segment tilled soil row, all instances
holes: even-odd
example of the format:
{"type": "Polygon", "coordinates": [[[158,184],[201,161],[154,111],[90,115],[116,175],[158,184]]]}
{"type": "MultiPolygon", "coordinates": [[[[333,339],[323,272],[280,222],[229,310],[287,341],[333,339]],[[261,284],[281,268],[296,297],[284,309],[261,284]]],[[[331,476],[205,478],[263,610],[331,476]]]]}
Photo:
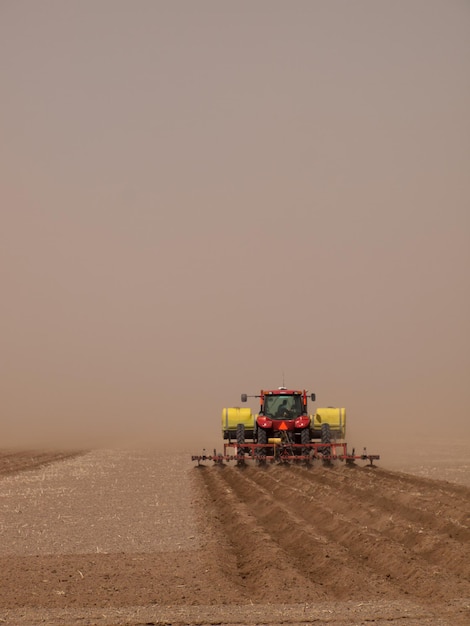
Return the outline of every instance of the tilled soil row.
{"type": "Polygon", "coordinates": [[[228,551],[236,565],[231,572],[232,586],[237,586],[255,602],[265,601],[270,594],[283,602],[309,602],[316,599],[337,600],[365,597],[390,600],[409,599],[419,602],[443,602],[449,599],[470,597],[469,534],[470,490],[464,487],[367,468],[336,468],[270,467],[206,468],[198,473],[204,484],[209,505],[213,510],[213,530],[222,537],[218,545],[224,553],[228,551]],[[268,588],[259,581],[269,581],[268,588]]]}
{"type": "Polygon", "coordinates": [[[0,451],[0,475],[9,475],[14,474],[44,466],[58,461],[76,456],[85,453],[81,451],[73,451],[68,451],[4,451],[0,451]]]}

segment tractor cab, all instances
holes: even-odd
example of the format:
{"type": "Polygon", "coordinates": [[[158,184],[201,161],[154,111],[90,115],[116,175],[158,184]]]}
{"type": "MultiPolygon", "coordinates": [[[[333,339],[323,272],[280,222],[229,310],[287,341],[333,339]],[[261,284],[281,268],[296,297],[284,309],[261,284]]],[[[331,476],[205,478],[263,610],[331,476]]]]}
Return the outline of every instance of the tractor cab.
{"type": "Polygon", "coordinates": [[[271,394],[271,392],[266,392],[261,412],[267,417],[274,419],[295,419],[304,413],[304,407],[302,402],[302,398],[300,393],[291,392],[286,394],[271,394]]]}
{"type": "MultiPolygon", "coordinates": [[[[260,410],[259,415],[272,420],[296,420],[301,417],[306,417],[308,413],[307,402],[307,392],[298,390],[290,390],[284,387],[280,387],[276,390],[262,390],[260,396],[260,410]]],[[[315,401],[315,394],[310,394],[311,401],[315,401]]]]}

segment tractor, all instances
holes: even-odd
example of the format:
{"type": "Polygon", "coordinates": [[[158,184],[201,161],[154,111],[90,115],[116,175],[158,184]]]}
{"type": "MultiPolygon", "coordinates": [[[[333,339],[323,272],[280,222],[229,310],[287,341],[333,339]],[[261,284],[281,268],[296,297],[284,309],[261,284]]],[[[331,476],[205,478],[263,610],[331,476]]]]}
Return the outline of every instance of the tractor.
{"type": "MultiPolygon", "coordinates": [[[[257,456],[261,457],[267,454],[273,445],[282,446],[290,451],[294,455],[308,454],[311,442],[327,444],[345,437],[346,414],[344,408],[332,408],[317,409],[314,415],[308,413],[308,400],[315,402],[315,393],[308,395],[306,390],[295,390],[280,387],[275,390],[261,390],[260,394],[252,397],[259,398],[260,406],[258,415],[254,416],[250,409],[236,407],[222,409],[222,425],[223,437],[230,442],[234,440],[240,449],[248,442],[258,444],[256,448],[257,456]]],[[[242,394],[241,401],[245,404],[249,396],[242,394]]]]}

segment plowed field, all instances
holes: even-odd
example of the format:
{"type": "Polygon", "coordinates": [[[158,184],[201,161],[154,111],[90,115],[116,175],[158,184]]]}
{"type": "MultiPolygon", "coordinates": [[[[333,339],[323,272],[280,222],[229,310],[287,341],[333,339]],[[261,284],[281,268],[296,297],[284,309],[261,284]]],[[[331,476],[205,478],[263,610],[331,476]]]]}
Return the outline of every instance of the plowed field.
{"type": "Polygon", "coordinates": [[[367,466],[246,466],[191,466],[186,457],[162,456],[155,452],[107,450],[73,456],[52,454],[38,463],[38,455],[24,453],[0,457],[0,622],[12,624],[212,624],[391,624],[400,625],[470,624],[470,487],[464,484],[367,466]]]}

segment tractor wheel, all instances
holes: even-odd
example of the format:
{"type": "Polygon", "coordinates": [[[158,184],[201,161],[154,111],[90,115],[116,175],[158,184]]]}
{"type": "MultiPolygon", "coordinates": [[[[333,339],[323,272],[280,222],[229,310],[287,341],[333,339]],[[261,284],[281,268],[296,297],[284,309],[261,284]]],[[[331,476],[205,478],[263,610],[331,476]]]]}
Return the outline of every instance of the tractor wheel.
{"type": "MultiPolygon", "coordinates": [[[[311,443],[310,428],[308,427],[301,430],[301,443],[303,446],[307,446],[311,443]]],[[[310,451],[310,447],[306,447],[302,448],[302,455],[306,456],[307,455],[308,455],[310,451]]]]}
{"type": "MultiPolygon", "coordinates": [[[[268,437],[267,436],[267,432],[266,430],[262,428],[258,428],[257,431],[257,440],[258,444],[266,445],[268,437]]],[[[257,456],[260,461],[264,461],[266,454],[266,448],[257,448],[256,452],[257,456]]]]}
{"type": "MultiPolygon", "coordinates": [[[[330,425],[327,423],[323,423],[321,426],[321,443],[324,444],[330,444],[331,442],[331,436],[330,425]]],[[[330,445],[328,445],[321,450],[323,454],[329,455],[331,450],[330,445]]]]}
{"type": "Polygon", "coordinates": [[[331,442],[331,436],[330,425],[327,423],[325,423],[321,425],[321,442],[325,444],[330,444],[331,442]]]}
{"type": "Polygon", "coordinates": [[[242,446],[244,445],[245,441],[245,428],[244,424],[239,424],[237,425],[236,434],[237,446],[241,447],[242,446]]]}

